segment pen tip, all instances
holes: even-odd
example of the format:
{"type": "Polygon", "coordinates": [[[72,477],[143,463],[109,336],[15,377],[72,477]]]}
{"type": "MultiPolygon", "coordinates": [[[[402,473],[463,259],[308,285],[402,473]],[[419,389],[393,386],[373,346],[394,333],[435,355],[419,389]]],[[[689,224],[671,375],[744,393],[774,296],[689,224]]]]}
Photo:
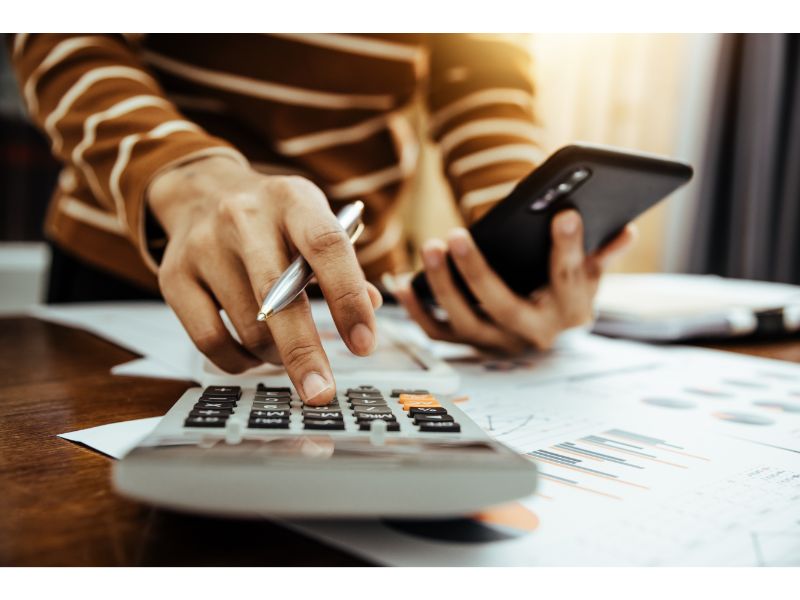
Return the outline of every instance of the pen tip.
{"type": "Polygon", "coordinates": [[[257,321],[261,321],[262,322],[267,320],[274,312],[273,310],[269,310],[265,312],[259,312],[257,316],[257,321]]]}

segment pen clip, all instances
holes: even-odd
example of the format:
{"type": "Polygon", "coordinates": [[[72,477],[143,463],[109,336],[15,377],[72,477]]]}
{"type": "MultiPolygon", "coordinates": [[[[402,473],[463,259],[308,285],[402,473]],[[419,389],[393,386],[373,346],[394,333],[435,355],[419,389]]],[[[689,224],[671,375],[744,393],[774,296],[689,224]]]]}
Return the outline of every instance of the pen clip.
{"type": "Polygon", "coordinates": [[[351,244],[354,244],[363,232],[365,228],[363,221],[359,220],[354,231],[350,235],[350,240],[351,244]]]}

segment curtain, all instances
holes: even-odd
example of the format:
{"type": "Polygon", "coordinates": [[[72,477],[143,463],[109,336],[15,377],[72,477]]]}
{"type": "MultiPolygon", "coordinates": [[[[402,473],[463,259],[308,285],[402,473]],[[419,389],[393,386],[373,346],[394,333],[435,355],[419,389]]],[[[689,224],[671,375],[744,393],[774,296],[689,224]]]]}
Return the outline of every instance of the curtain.
{"type": "Polygon", "coordinates": [[[800,283],[800,34],[730,34],[723,37],[705,154],[689,262],[691,272],[761,280],[800,283]]]}

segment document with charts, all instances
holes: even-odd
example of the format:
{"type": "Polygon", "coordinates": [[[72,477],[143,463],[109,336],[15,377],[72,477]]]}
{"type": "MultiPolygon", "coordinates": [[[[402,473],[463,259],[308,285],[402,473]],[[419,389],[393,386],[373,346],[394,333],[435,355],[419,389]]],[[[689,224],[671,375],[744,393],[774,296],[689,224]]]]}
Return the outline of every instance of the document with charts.
{"type": "Polygon", "coordinates": [[[465,519],[432,522],[382,521],[340,523],[292,521],[291,526],[381,563],[400,565],[800,565],[800,454],[709,433],[697,427],[677,427],[664,423],[640,405],[624,410],[583,390],[579,383],[566,381],[550,385],[498,387],[494,394],[483,385],[480,397],[469,397],[461,407],[496,437],[537,462],[541,479],[537,494],[520,502],[465,519]]]}

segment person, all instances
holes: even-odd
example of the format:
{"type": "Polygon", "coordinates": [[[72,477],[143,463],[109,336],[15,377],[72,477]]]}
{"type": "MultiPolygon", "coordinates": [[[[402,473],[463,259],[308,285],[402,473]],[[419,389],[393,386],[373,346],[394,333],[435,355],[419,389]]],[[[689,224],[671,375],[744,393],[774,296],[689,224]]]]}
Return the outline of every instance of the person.
{"type": "Polygon", "coordinates": [[[104,295],[117,288],[162,294],[200,350],[221,368],[233,374],[266,362],[282,361],[304,402],[326,405],[335,394],[333,375],[315,328],[306,294],[262,325],[254,319],[265,293],[298,251],[310,262],[344,343],[357,355],[367,355],[376,347],[375,310],[382,303],[379,279],[431,337],[511,352],[530,346],[547,348],[561,330],[587,322],[602,269],[634,239],[630,227],[594,256],[583,256],[581,217],[573,210],[554,218],[550,286],[530,298],[516,297],[490,269],[464,228],[455,229],[446,241],[432,240],[422,247],[424,269],[438,301],[450,317],[446,324],[433,320],[411,293],[407,277],[392,276],[408,269],[396,210],[416,166],[417,146],[408,107],[423,96],[431,136],[442,152],[444,170],[467,225],[481,216],[541,160],[540,133],[533,114],[530,55],[514,38],[500,36],[382,34],[152,35],[15,34],[9,38],[13,62],[29,115],[44,132],[63,167],[47,218],[46,232],[57,248],[51,285],[104,295]],[[334,217],[336,209],[356,199],[364,200],[366,228],[355,250],[334,217]],[[444,262],[448,251],[488,316],[477,315],[454,286],[444,262]],[[226,312],[237,335],[227,330],[219,310],[226,312]]]}

